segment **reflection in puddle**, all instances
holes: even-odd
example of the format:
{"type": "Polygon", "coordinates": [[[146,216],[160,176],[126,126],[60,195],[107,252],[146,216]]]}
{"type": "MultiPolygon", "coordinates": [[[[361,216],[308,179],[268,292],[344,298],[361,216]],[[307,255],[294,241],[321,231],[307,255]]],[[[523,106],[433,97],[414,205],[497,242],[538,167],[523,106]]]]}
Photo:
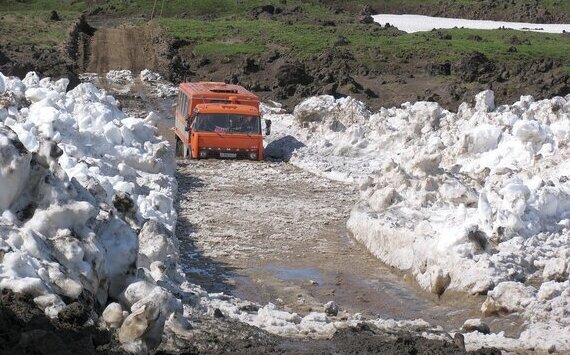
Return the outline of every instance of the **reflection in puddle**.
{"type": "Polygon", "coordinates": [[[304,280],[313,280],[319,284],[323,284],[323,278],[321,273],[319,270],[311,268],[293,268],[285,266],[271,265],[266,265],[259,268],[261,270],[269,271],[273,274],[279,279],[283,281],[304,280]]]}
{"type": "MultiPolygon", "coordinates": [[[[475,318],[481,318],[490,325],[492,329],[500,329],[505,331],[507,336],[517,337],[521,330],[521,322],[516,315],[505,317],[483,317],[480,311],[480,305],[485,297],[461,295],[463,294],[447,295],[445,301],[432,298],[403,281],[396,275],[381,267],[376,272],[364,278],[350,272],[335,270],[327,270],[305,266],[299,267],[273,264],[250,268],[256,279],[261,280],[270,284],[269,280],[257,272],[268,272],[276,279],[283,283],[282,288],[277,294],[282,295],[289,291],[287,284],[297,284],[309,294],[323,304],[331,300],[335,301],[343,309],[351,313],[361,313],[365,316],[372,318],[379,317],[399,320],[421,318],[434,325],[442,325],[445,330],[449,331],[458,330],[466,319],[475,318]],[[308,284],[309,280],[315,281],[318,285],[308,284]]],[[[238,287],[238,295],[264,303],[270,300],[260,300],[259,285],[248,285],[253,289],[248,290],[242,285],[247,285],[249,277],[245,276],[238,287]]]]}

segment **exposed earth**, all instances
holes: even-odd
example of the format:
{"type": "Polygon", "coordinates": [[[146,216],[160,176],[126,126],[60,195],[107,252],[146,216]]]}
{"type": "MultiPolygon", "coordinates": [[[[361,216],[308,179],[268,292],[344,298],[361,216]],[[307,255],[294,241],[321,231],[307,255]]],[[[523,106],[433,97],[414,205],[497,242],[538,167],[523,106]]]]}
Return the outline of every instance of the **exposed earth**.
{"type": "MultiPolygon", "coordinates": [[[[22,75],[33,69],[45,76],[72,76],[72,85],[78,83],[77,76],[83,72],[106,72],[112,69],[130,69],[136,72],[146,68],[159,72],[167,79],[173,82],[204,80],[239,82],[265,99],[276,100],[291,108],[308,96],[318,94],[329,94],[340,97],[349,95],[366,102],[373,108],[396,106],[403,102],[420,100],[437,101],[449,109],[456,109],[461,102],[470,100],[479,91],[490,88],[494,90],[498,103],[514,102],[520,95],[532,95],[538,99],[559,95],[564,96],[570,92],[570,75],[567,62],[539,55],[510,61],[508,53],[493,59],[477,51],[464,50],[461,57],[450,59],[434,58],[433,53],[418,52],[399,56],[386,53],[381,48],[356,51],[346,46],[350,42],[342,35],[333,46],[317,55],[298,54],[284,50],[276,43],[267,44],[272,49],[256,54],[203,55],[195,53],[199,42],[174,37],[153,21],[147,23],[128,17],[104,13],[99,10],[90,12],[71,26],[68,38],[57,47],[36,46],[0,38],[0,70],[8,75],[22,75]]],[[[382,3],[371,2],[371,6],[343,5],[331,5],[332,14],[337,11],[348,14],[342,21],[327,21],[321,19],[323,27],[340,28],[366,24],[365,35],[397,38],[404,33],[393,27],[381,26],[368,20],[366,16],[379,12],[414,13],[433,15],[460,16],[475,19],[528,20],[552,22],[568,21],[569,13],[562,12],[552,13],[536,4],[527,3],[502,7],[490,2],[483,2],[476,8],[457,6],[451,2],[442,2],[396,7],[382,3]]],[[[252,9],[243,19],[269,19],[284,23],[312,23],[315,19],[298,7],[287,5],[281,8],[271,6],[252,9]]],[[[513,35],[505,41],[513,53],[525,51],[530,42],[513,35]]],[[[440,41],[443,47],[452,36],[448,32],[434,31],[426,36],[426,41],[440,41]]],[[[230,35],[224,39],[228,43],[239,42],[243,39],[230,35]]],[[[477,36],[471,36],[472,45],[487,41],[477,36]]],[[[570,41],[567,35],[561,39],[570,41]]]]}
{"type": "MultiPolygon", "coordinates": [[[[426,339],[417,335],[385,332],[368,326],[351,328],[339,332],[329,341],[317,341],[307,342],[277,337],[242,323],[206,317],[195,331],[195,340],[183,352],[208,354],[212,353],[257,354],[275,353],[348,354],[378,353],[391,354],[413,353],[454,354],[466,353],[453,343],[426,339]]],[[[8,292],[2,294],[0,301],[0,354],[75,354],[79,352],[89,354],[115,354],[124,353],[119,349],[117,340],[108,333],[89,326],[82,325],[82,321],[88,318],[85,308],[78,302],[70,304],[56,320],[48,320],[29,298],[8,292]]],[[[169,353],[174,350],[164,343],[156,353],[169,353]]],[[[482,354],[499,354],[498,350],[482,350],[470,353],[482,354]]]]}

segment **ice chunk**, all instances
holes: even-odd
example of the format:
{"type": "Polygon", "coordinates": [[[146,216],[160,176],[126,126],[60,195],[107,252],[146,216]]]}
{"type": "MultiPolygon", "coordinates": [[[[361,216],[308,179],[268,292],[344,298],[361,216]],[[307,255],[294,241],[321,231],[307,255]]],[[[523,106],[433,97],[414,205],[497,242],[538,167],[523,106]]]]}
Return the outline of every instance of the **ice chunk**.
{"type": "Polygon", "coordinates": [[[499,313],[521,311],[531,303],[536,293],[536,289],[531,286],[526,286],[522,283],[511,281],[499,283],[493,290],[489,292],[486,300],[481,307],[482,312],[486,315],[491,315],[499,313]]]}
{"type": "Polygon", "coordinates": [[[10,207],[10,206],[19,195],[26,184],[30,171],[31,155],[20,141],[15,133],[9,127],[0,126],[0,212],[2,212],[10,207]]]}
{"type": "Polygon", "coordinates": [[[102,319],[109,327],[113,328],[117,328],[121,327],[122,323],[125,318],[124,312],[122,306],[118,303],[114,302],[109,304],[105,309],[102,314],[102,319]]]}
{"type": "Polygon", "coordinates": [[[488,112],[492,112],[495,108],[494,96],[494,92],[491,90],[486,90],[476,95],[475,100],[476,101],[475,108],[478,111],[488,112]]]}

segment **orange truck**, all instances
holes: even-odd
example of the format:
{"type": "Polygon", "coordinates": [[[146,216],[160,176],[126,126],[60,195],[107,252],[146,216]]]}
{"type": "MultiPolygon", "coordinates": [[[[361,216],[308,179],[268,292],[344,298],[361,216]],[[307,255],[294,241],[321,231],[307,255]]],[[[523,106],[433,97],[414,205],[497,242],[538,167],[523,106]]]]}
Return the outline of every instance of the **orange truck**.
{"type": "MultiPolygon", "coordinates": [[[[241,86],[215,82],[196,82],[194,83],[182,83],[179,88],[179,94],[176,106],[175,126],[176,144],[177,155],[194,159],[225,158],[263,160],[263,139],[259,106],[261,102],[258,97],[241,86]]],[[[270,135],[270,127],[271,121],[265,119],[266,129],[266,135],[270,135]]]]}

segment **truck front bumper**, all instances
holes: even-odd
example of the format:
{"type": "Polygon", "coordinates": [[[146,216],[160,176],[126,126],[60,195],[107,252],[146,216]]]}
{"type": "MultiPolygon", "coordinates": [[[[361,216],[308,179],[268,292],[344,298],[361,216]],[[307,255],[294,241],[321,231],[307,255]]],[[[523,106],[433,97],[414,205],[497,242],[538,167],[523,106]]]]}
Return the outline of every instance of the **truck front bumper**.
{"type": "Polygon", "coordinates": [[[214,158],[223,159],[243,159],[258,160],[259,156],[258,150],[252,149],[235,149],[217,148],[213,148],[201,147],[199,150],[199,158],[202,159],[214,158]]]}

